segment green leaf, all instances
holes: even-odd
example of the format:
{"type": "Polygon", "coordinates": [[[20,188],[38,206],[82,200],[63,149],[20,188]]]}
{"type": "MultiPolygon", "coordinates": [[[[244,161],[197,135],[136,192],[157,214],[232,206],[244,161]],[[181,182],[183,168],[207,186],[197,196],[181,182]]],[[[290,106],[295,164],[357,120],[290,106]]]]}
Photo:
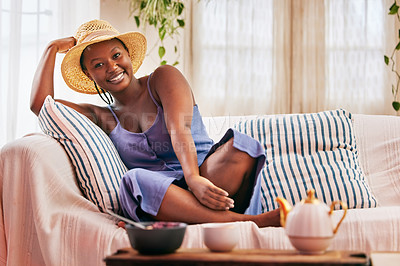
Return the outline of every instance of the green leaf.
{"type": "Polygon", "coordinates": [[[184,27],[185,25],[185,24],[184,20],[178,19],[177,20],[177,21],[180,27],[184,27]]]}
{"type": "Polygon", "coordinates": [[[396,50],[400,50],[400,41],[395,48],[396,50]]]}
{"type": "Polygon", "coordinates": [[[141,11],[142,10],[146,7],[147,2],[146,4],[147,1],[142,1],[140,7],[141,11]]]}
{"type": "Polygon", "coordinates": [[[162,65],[166,65],[168,63],[166,62],[168,61],[164,60],[159,64],[162,65]]]}
{"type": "Polygon", "coordinates": [[[136,25],[139,29],[140,24],[140,20],[138,16],[134,16],[135,21],[136,23],[136,25]]]}
{"type": "Polygon", "coordinates": [[[178,50],[177,46],[174,46],[174,50],[176,54],[178,50]]]}
{"type": "Polygon", "coordinates": [[[399,8],[399,7],[396,3],[395,1],[394,3],[389,9],[389,13],[387,14],[392,15],[396,14],[399,8]]]}
{"type": "Polygon", "coordinates": [[[159,37],[161,41],[163,41],[165,37],[166,33],[166,31],[164,27],[160,27],[162,28],[159,28],[159,37]]]}
{"type": "Polygon", "coordinates": [[[176,60],[173,64],[173,66],[175,66],[179,64],[178,60],[177,62],[176,60]]]}
{"type": "Polygon", "coordinates": [[[386,65],[389,65],[389,59],[385,54],[384,56],[384,60],[386,65]]]}
{"type": "Polygon", "coordinates": [[[397,111],[399,111],[400,107],[400,102],[396,101],[393,101],[392,104],[393,108],[397,111]]]}
{"type": "Polygon", "coordinates": [[[181,15],[183,11],[184,8],[184,4],[182,3],[178,3],[178,15],[181,15]]]}
{"type": "Polygon", "coordinates": [[[166,52],[164,47],[162,46],[160,46],[158,52],[160,59],[164,57],[163,56],[165,55],[165,51],[166,52]]]}

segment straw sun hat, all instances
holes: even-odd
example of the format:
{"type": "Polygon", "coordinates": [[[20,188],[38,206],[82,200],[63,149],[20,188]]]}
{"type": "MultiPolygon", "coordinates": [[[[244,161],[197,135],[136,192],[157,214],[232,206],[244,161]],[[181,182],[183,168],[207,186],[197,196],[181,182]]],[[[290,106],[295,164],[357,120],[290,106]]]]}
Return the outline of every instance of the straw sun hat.
{"type": "Polygon", "coordinates": [[[96,94],[97,92],[93,81],[88,78],[83,71],[80,64],[80,58],[83,51],[89,45],[99,42],[112,39],[117,38],[123,42],[127,48],[130,56],[133,68],[133,74],[136,73],[143,61],[145,56],[147,45],[145,36],[138,32],[130,32],[121,34],[106,21],[100,20],[92,20],[80,26],[77,31],[75,37],[77,44],[67,52],[62,62],[61,67],[62,76],[69,87],[77,92],[89,94],[96,94]]]}

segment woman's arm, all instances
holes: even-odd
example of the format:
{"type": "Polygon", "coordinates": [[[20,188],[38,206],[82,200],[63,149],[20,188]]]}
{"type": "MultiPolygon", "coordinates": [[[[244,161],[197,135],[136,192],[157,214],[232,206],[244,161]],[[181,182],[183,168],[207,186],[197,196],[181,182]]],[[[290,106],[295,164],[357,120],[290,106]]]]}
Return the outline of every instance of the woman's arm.
{"type": "MultiPolygon", "coordinates": [[[[74,37],[68,37],[66,38],[58,39],[53,41],[48,44],[42,56],[35,73],[33,81],[31,90],[30,107],[33,112],[38,115],[45,99],[49,95],[54,98],[54,74],[55,62],[57,53],[65,53],[75,45],[76,41],[74,37]]],[[[80,104],[80,105],[70,102],[62,100],[56,100],[72,108],[85,115],[94,122],[95,119],[93,106],[89,104],[80,104]]]]}
{"type": "Polygon", "coordinates": [[[159,98],[164,110],[166,125],[171,137],[173,147],[178,159],[182,166],[186,182],[193,193],[202,204],[210,208],[218,210],[226,210],[233,206],[233,201],[228,197],[228,193],[222,189],[216,186],[210,181],[199,174],[196,148],[191,133],[191,126],[194,102],[192,92],[188,83],[181,73],[175,68],[171,66],[161,66],[153,74],[150,81],[151,87],[154,88],[156,95],[159,98]]]}

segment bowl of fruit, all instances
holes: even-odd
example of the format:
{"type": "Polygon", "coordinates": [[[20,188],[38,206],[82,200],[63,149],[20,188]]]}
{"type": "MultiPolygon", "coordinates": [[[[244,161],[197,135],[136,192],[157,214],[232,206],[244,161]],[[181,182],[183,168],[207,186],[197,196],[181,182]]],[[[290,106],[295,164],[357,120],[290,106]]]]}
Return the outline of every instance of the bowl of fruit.
{"type": "Polygon", "coordinates": [[[172,253],[182,245],[183,240],[187,225],[188,224],[176,222],[162,222],[158,221],[156,222],[141,222],[140,224],[144,226],[144,228],[140,228],[131,224],[126,224],[125,227],[126,228],[131,246],[140,253],[145,254],[163,254],[172,253]]]}

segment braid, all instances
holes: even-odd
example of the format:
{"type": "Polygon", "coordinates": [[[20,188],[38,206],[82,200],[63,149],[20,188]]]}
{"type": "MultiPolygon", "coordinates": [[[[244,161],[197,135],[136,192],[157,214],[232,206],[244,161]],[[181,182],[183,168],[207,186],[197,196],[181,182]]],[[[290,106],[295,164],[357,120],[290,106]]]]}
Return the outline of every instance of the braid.
{"type": "Polygon", "coordinates": [[[98,93],[101,98],[106,104],[111,105],[114,101],[112,96],[109,92],[104,90],[105,89],[100,88],[100,91],[96,83],[95,81],[94,83],[95,87],[98,93]]]}

